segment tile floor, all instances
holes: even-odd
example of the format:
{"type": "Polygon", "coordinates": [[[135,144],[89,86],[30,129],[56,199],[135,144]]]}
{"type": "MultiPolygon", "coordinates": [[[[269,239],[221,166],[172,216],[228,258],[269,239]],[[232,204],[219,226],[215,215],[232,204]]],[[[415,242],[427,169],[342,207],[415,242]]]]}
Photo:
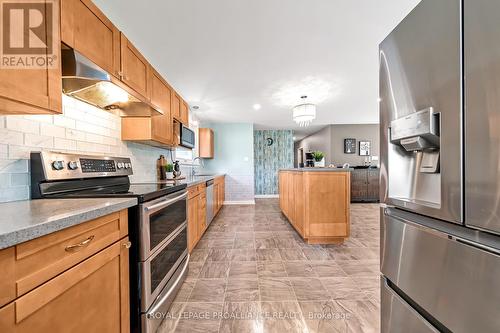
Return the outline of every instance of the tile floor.
{"type": "Polygon", "coordinates": [[[259,332],[263,333],[280,332],[379,332],[379,215],[378,204],[353,204],[351,210],[351,237],[342,245],[319,246],[305,244],[279,211],[279,200],[273,199],[257,200],[256,206],[225,206],[210,226],[192,253],[188,276],[158,332],[259,332]]]}

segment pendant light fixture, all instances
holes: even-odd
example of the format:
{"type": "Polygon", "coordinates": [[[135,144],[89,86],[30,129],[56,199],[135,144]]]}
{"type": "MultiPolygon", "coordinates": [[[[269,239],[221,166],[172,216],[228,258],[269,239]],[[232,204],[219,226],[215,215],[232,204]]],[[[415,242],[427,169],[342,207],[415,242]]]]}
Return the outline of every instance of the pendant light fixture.
{"type": "Polygon", "coordinates": [[[312,121],[316,118],[316,105],[306,102],[307,96],[301,96],[303,103],[295,106],[292,110],[293,114],[292,116],[294,121],[301,127],[305,127],[310,125],[312,121]]]}

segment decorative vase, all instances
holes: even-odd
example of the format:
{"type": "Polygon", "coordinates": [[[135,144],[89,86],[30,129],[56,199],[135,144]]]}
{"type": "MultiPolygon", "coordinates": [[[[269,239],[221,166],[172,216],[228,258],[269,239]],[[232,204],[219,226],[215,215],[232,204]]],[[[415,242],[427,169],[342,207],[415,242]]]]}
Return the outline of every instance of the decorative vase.
{"type": "Polygon", "coordinates": [[[166,172],[166,178],[167,180],[171,180],[174,179],[174,173],[172,172],[166,172]]]}
{"type": "Polygon", "coordinates": [[[324,158],[320,161],[314,161],[314,166],[317,167],[325,167],[325,160],[324,158]]]}

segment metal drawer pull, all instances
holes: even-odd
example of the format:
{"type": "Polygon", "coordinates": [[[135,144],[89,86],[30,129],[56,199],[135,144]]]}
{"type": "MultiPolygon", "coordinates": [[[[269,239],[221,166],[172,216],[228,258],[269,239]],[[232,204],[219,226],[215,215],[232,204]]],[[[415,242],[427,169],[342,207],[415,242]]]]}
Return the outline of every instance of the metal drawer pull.
{"type": "Polygon", "coordinates": [[[126,242],[122,244],[125,248],[129,249],[131,246],[132,245],[130,241],[126,242]]]}
{"type": "Polygon", "coordinates": [[[75,252],[80,250],[84,247],[88,246],[90,243],[95,237],[96,236],[92,235],[85,240],[77,244],[66,246],[65,251],[70,252],[75,252]]]}

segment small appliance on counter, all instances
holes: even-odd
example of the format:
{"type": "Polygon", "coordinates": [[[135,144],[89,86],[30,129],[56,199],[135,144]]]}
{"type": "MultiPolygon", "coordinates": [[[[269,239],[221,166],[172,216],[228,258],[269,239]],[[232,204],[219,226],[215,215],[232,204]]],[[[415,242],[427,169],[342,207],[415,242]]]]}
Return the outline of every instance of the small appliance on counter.
{"type": "Polygon", "coordinates": [[[305,167],[314,167],[314,158],[312,152],[306,152],[305,155],[305,167]]]}
{"type": "Polygon", "coordinates": [[[175,161],[174,164],[174,178],[177,179],[181,179],[181,174],[182,174],[180,166],[179,161],[175,161]]]}

